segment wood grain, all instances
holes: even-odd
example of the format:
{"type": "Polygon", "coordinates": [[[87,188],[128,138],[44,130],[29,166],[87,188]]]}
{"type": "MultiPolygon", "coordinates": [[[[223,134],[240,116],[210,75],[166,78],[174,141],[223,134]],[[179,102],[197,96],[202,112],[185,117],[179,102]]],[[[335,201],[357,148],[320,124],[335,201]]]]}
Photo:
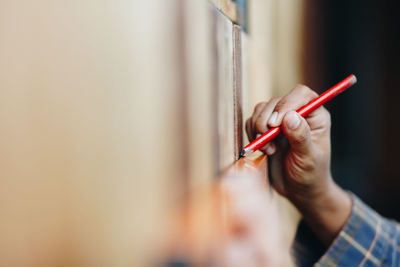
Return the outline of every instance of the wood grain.
{"type": "Polygon", "coordinates": [[[242,78],[242,93],[241,97],[242,107],[242,121],[243,125],[242,130],[242,136],[243,146],[247,145],[249,142],[246,131],[245,126],[244,126],[246,121],[251,115],[252,107],[250,106],[249,99],[249,61],[248,56],[249,58],[248,43],[248,34],[243,31],[241,33],[241,44],[242,78]]]}

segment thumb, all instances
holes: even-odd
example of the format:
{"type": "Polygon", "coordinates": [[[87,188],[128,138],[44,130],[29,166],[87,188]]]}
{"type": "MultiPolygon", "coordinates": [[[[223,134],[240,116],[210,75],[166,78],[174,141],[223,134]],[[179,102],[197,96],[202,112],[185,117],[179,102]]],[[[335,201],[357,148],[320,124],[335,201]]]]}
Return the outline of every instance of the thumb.
{"type": "Polygon", "coordinates": [[[299,155],[308,155],[310,152],[312,143],[311,140],[311,131],[309,126],[305,119],[298,114],[297,112],[293,111],[289,111],[284,116],[282,124],[284,133],[289,142],[292,151],[299,155]]]}

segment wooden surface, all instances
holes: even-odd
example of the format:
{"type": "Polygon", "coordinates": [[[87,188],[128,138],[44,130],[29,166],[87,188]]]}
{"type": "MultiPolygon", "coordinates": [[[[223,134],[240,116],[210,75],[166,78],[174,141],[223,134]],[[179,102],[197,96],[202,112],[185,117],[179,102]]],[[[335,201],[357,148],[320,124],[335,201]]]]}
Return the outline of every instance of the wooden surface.
{"type": "Polygon", "coordinates": [[[249,75],[249,61],[248,38],[248,34],[243,31],[241,33],[241,61],[242,69],[241,67],[242,73],[241,77],[242,79],[241,93],[242,111],[242,137],[243,147],[249,143],[246,131],[244,125],[247,119],[251,116],[251,112],[253,111],[253,107],[250,106],[249,75]]]}
{"type": "Polygon", "coordinates": [[[179,37],[177,1],[154,0],[150,1],[82,1],[23,0],[1,2],[0,7],[0,36],[0,97],[1,148],[0,209],[0,266],[20,267],[89,266],[149,266],[147,261],[155,259],[149,256],[168,226],[164,223],[180,193],[183,176],[182,131],[179,71],[179,37]]]}
{"type": "Polygon", "coordinates": [[[243,147],[243,93],[242,88],[243,84],[242,73],[242,55],[243,51],[242,46],[242,29],[239,25],[234,25],[233,28],[233,80],[234,112],[234,150],[235,160],[239,159],[239,155],[243,147]]]}
{"type": "Polygon", "coordinates": [[[235,150],[234,146],[235,142],[234,123],[234,105],[233,62],[233,24],[229,19],[217,10],[213,10],[214,28],[214,34],[215,64],[216,68],[215,73],[215,92],[216,116],[213,117],[216,121],[217,139],[216,147],[215,147],[217,155],[217,169],[219,172],[223,170],[235,161],[235,150]]]}
{"type": "MultiPolygon", "coordinates": [[[[235,20],[232,1],[214,1],[218,8],[199,0],[159,0],[127,2],[120,0],[109,2],[71,0],[65,3],[47,0],[32,1],[22,0],[1,5],[0,42],[0,107],[1,138],[0,221],[0,265],[24,267],[71,266],[145,266],[155,259],[155,248],[169,231],[169,216],[188,199],[214,199],[209,201],[194,201],[199,209],[189,209],[198,219],[211,210],[223,221],[225,202],[214,195],[213,189],[218,191],[222,182],[235,177],[259,177],[268,193],[265,157],[242,159],[235,163],[240,147],[243,118],[249,117],[256,102],[265,101],[272,95],[275,64],[274,29],[280,29],[274,18],[274,1],[254,1],[249,10],[250,32],[246,34],[233,24],[235,20]],[[220,210],[213,205],[218,201],[220,210]]],[[[271,196],[277,204],[272,217],[288,223],[296,223],[296,217],[292,217],[290,205],[272,192],[271,196]]],[[[195,222],[211,226],[195,233],[204,241],[213,239],[212,216],[195,222]]],[[[288,244],[293,235],[293,224],[284,227],[288,244]]],[[[285,29],[297,21],[297,17],[289,22],[285,29]]],[[[240,200],[252,193],[233,198],[240,200]]],[[[287,68],[292,73],[298,68],[287,68]]]]}
{"type": "Polygon", "coordinates": [[[214,92],[213,81],[216,77],[214,70],[213,25],[212,26],[213,7],[208,3],[204,1],[192,0],[182,0],[185,4],[184,20],[185,50],[187,82],[187,102],[188,138],[188,180],[191,194],[196,194],[197,188],[209,185],[216,175],[216,153],[215,148],[216,144],[216,130],[214,126],[217,123],[215,117],[214,92]]]}
{"type": "Polygon", "coordinates": [[[267,101],[272,95],[273,90],[272,86],[274,75],[274,58],[273,56],[275,52],[273,45],[274,35],[274,29],[277,25],[273,24],[274,12],[274,1],[264,1],[260,0],[253,4],[249,2],[249,33],[247,37],[248,85],[248,108],[251,109],[246,115],[245,120],[249,117],[253,111],[255,105],[262,101],[267,101]]]}

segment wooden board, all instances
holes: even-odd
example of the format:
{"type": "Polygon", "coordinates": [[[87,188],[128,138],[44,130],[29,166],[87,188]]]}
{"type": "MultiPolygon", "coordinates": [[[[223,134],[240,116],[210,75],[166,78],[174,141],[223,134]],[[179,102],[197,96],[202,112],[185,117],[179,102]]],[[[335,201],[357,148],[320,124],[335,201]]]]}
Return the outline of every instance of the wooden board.
{"type": "Polygon", "coordinates": [[[1,129],[0,148],[1,168],[0,191],[0,266],[37,267],[68,266],[150,266],[149,260],[154,261],[154,250],[168,226],[166,219],[181,195],[180,186],[185,178],[183,162],[186,155],[182,153],[182,112],[180,72],[181,50],[177,1],[83,1],[22,0],[2,2],[0,10],[0,33],[1,37],[0,50],[0,117],[1,129]]]}
{"type": "Polygon", "coordinates": [[[241,97],[242,107],[242,120],[243,124],[242,129],[242,136],[243,146],[247,145],[249,142],[246,131],[244,125],[246,121],[251,115],[253,109],[250,105],[249,100],[249,68],[248,53],[249,55],[248,46],[248,34],[243,31],[241,33],[241,51],[242,73],[242,93],[241,97]]]}
{"type": "Polygon", "coordinates": [[[215,125],[217,133],[216,138],[217,136],[215,151],[217,154],[216,164],[218,172],[222,171],[231,164],[232,164],[235,159],[235,150],[234,146],[235,142],[234,125],[234,96],[233,73],[233,25],[231,21],[218,10],[213,10],[214,28],[214,62],[215,66],[214,79],[215,92],[214,96],[215,106],[215,125]]]}
{"type": "Polygon", "coordinates": [[[215,150],[216,140],[216,132],[214,126],[215,112],[214,114],[213,100],[214,94],[213,89],[213,78],[215,74],[213,71],[213,30],[212,19],[214,6],[204,1],[192,0],[182,0],[185,4],[184,22],[186,68],[185,72],[187,76],[187,101],[186,105],[187,109],[188,131],[188,174],[190,194],[196,194],[199,189],[210,184],[213,179],[216,175],[216,166],[215,162],[216,158],[215,150]]]}

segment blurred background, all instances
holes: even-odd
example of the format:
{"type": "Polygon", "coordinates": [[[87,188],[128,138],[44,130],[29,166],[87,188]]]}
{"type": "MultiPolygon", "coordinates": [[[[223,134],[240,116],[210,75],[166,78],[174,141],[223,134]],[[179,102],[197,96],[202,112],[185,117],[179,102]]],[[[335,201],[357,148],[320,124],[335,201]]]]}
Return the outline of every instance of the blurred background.
{"type": "Polygon", "coordinates": [[[326,88],[327,84],[333,84],[349,73],[354,73],[358,78],[358,85],[327,106],[332,115],[332,145],[333,151],[332,170],[334,177],[342,186],[358,195],[383,215],[400,220],[400,211],[397,204],[400,200],[399,190],[400,186],[400,166],[397,161],[400,143],[397,137],[399,132],[397,101],[399,94],[399,46],[400,38],[397,26],[400,22],[395,10],[395,1],[351,0],[349,1],[308,1],[306,24],[307,37],[305,68],[307,72],[306,84],[317,89],[326,88]]]}
{"type": "MultiPolygon", "coordinates": [[[[359,83],[327,106],[332,114],[333,176],[343,187],[356,193],[383,215],[399,219],[400,166],[397,162],[397,154],[400,149],[397,100],[399,50],[398,22],[394,1],[353,0],[319,1],[303,0],[149,0],[145,1],[105,0],[34,1],[26,0],[0,0],[0,266],[14,267],[95,266],[153,266],[174,256],[185,260],[191,256],[187,251],[219,251],[223,243],[218,226],[223,228],[226,200],[214,191],[227,169],[237,160],[239,151],[248,142],[242,124],[251,114],[257,103],[287,92],[300,82],[320,92],[352,73],[357,75],[359,83]]],[[[286,200],[275,197],[278,201],[256,207],[268,211],[269,231],[258,236],[276,236],[283,244],[277,254],[267,246],[270,266],[288,266],[289,249],[300,217],[286,200]]],[[[256,185],[265,194],[274,194],[267,187],[256,185]]],[[[236,201],[252,194],[235,195],[236,201]]],[[[277,244],[275,239],[268,239],[269,244],[277,244]]]]}

